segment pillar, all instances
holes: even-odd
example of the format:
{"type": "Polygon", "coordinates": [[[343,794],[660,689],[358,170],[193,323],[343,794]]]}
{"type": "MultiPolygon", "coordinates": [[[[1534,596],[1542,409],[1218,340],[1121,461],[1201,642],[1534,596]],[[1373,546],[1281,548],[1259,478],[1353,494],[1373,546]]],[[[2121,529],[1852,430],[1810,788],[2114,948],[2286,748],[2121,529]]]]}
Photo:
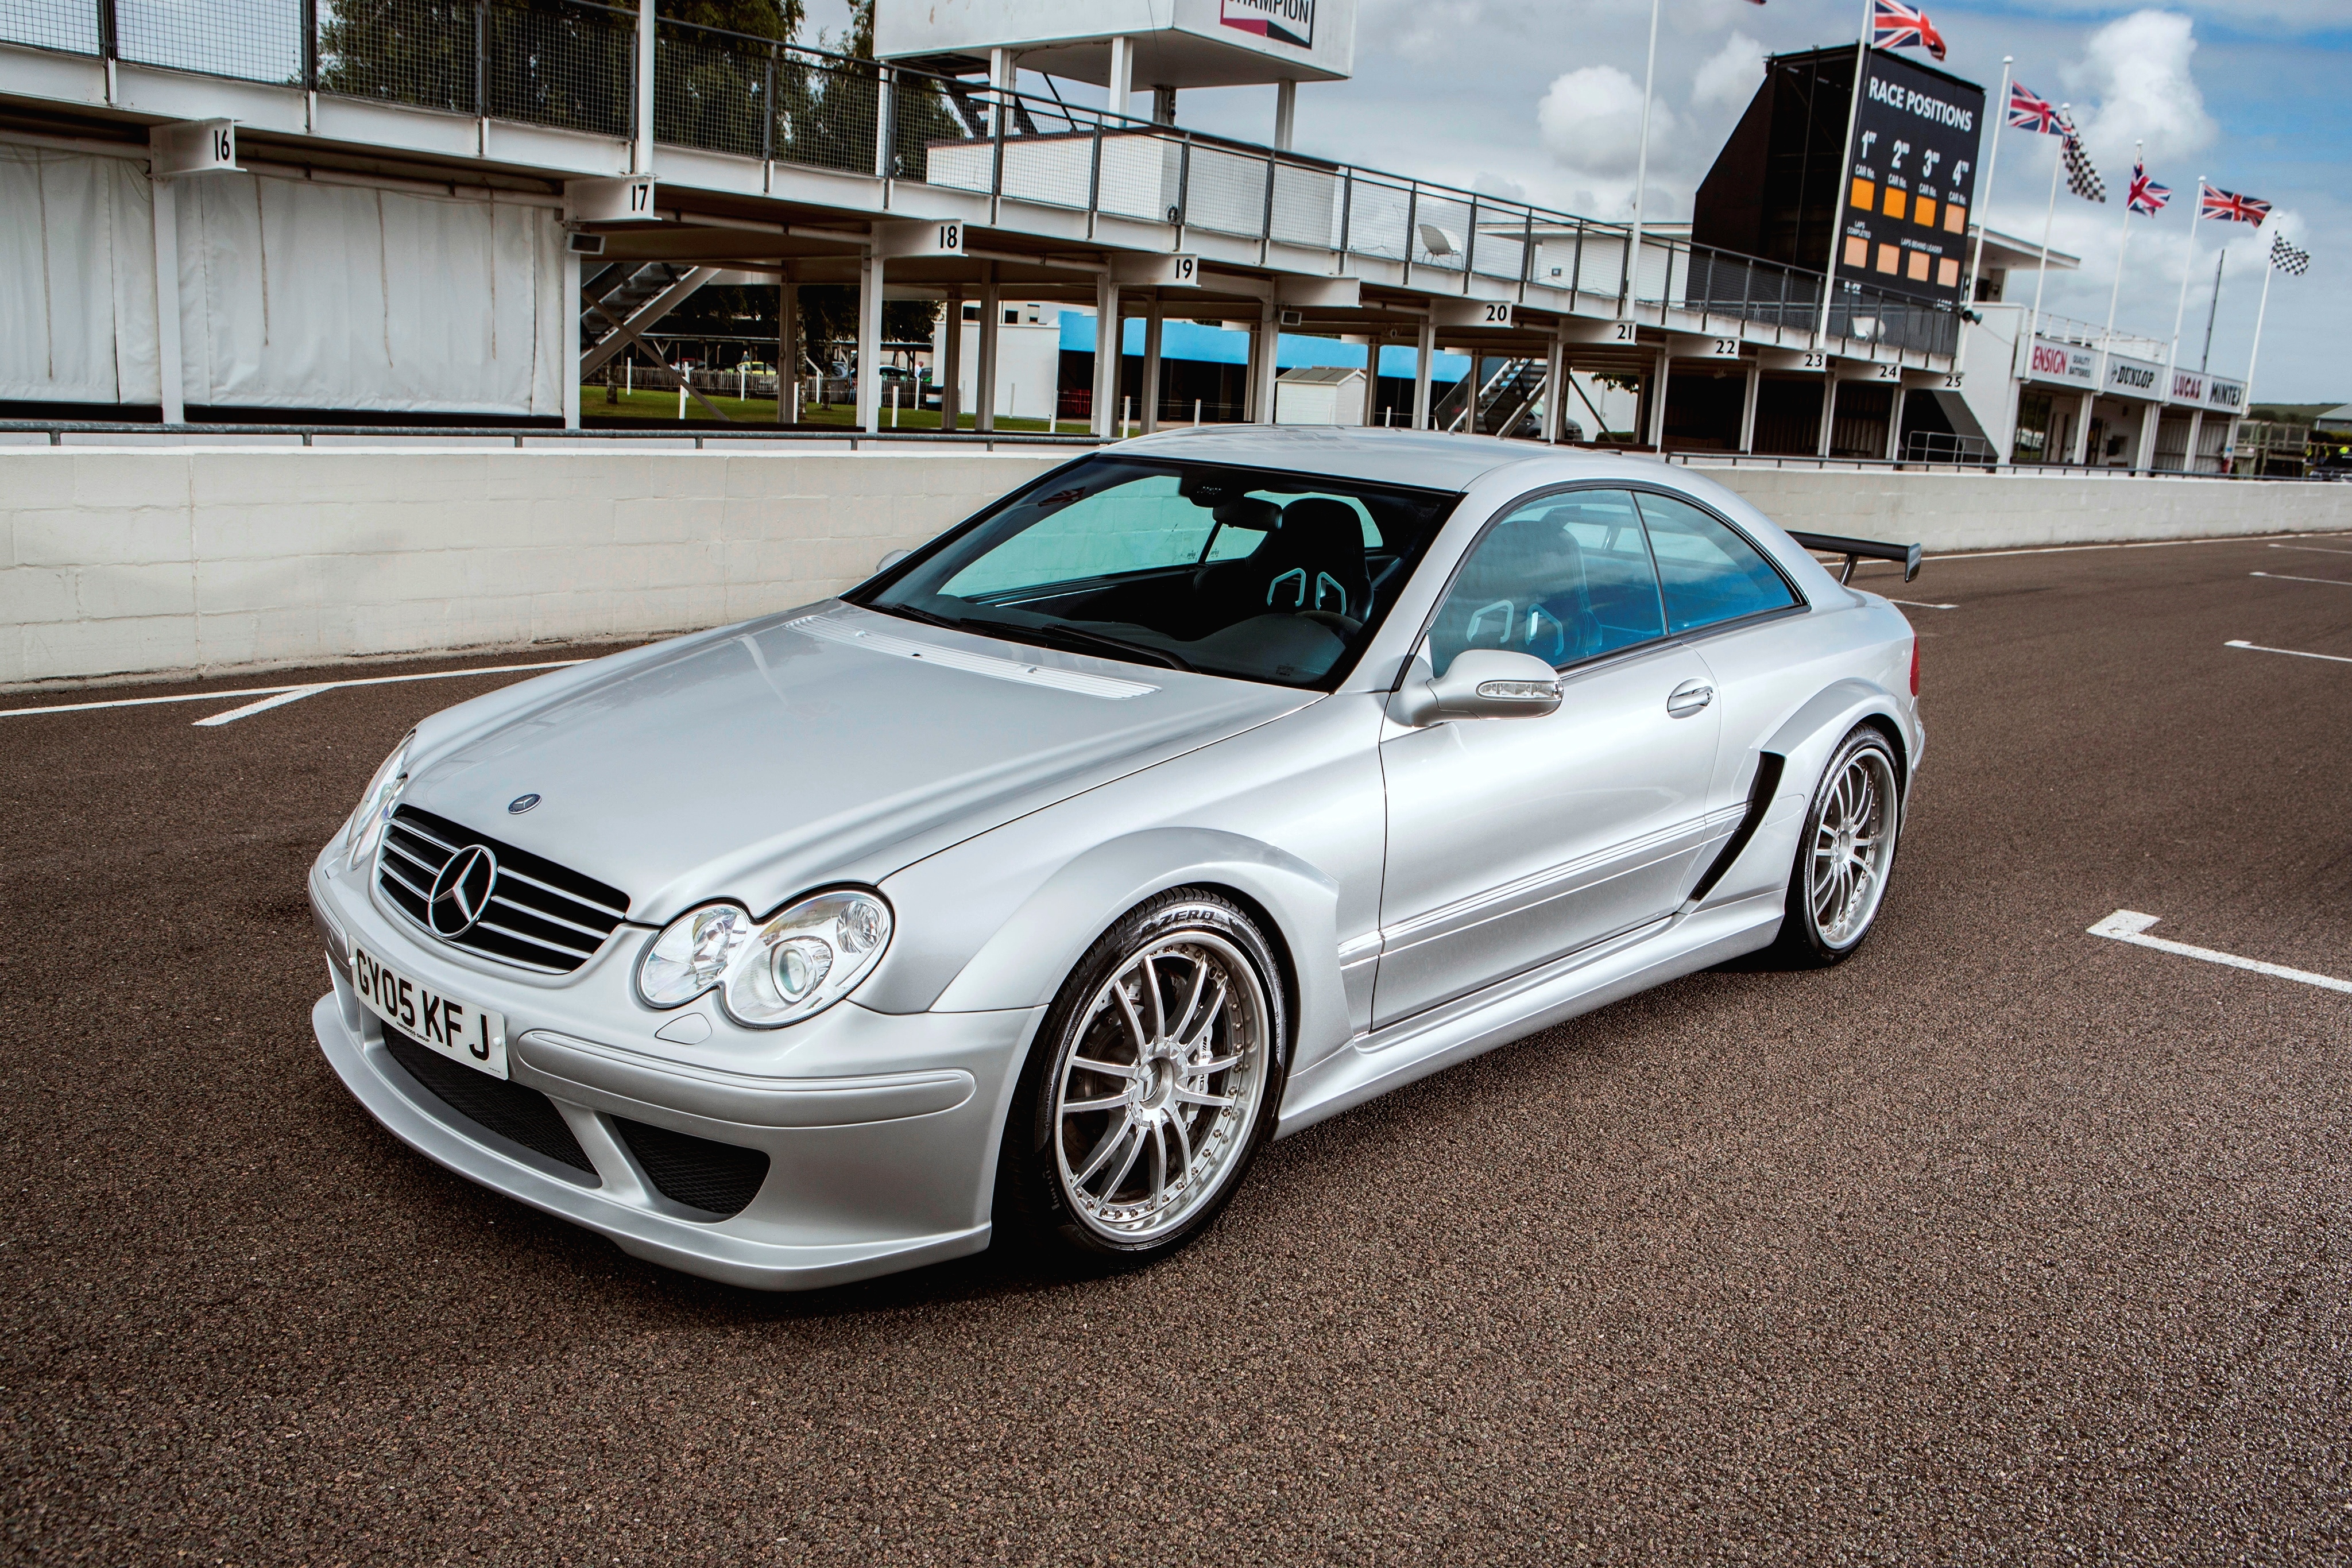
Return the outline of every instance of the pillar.
{"type": "Polygon", "coordinates": [[[2095,393],[2085,391],[2081,396],[2076,429],[2069,461],[2079,467],[2088,462],[2088,434],[2094,411],[2095,393]]]}
{"type": "Polygon", "coordinates": [[[1670,372],[1670,357],[1667,350],[1662,349],[1658,352],[1653,374],[1646,444],[1653,449],[1663,453],[1666,402],[1670,372]]]}
{"type": "Polygon", "coordinates": [[[779,286],[778,317],[777,391],[777,423],[783,425],[798,423],[798,406],[793,388],[798,380],[800,327],[798,288],[792,267],[788,264],[782,268],[779,286]]]}
{"type": "Polygon", "coordinates": [[[1134,48],[1132,37],[1118,36],[1111,38],[1107,108],[1109,113],[1118,116],[1129,115],[1133,77],[1134,48]]]}
{"type": "Polygon", "coordinates": [[[1431,423],[1433,360],[1435,350],[1435,329],[1433,319],[1425,316],[1418,328],[1412,429],[1427,430],[1431,423]]]}
{"type": "Polygon", "coordinates": [[[1297,83],[1295,79],[1286,78],[1277,82],[1275,132],[1273,145],[1278,151],[1291,151],[1294,144],[1295,112],[1297,83]]]}
{"type": "Polygon", "coordinates": [[[944,308],[940,362],[937,369],[940,388],[940,429],[950,432],[960,428],[961,404],[961,345],[963,319],[962,287],[959,284],[948,287],[944,308]]]}
{"type": "Polygon", "coordinates": [[[1276,303],[1271,299],[1262,302],[1258,335],[1260,348],[1255,370],[1253,397],[1257,422],[1272,423],[1276,418],[1276,384],[1278,377],[1279,313],[1276,303]]]}
{"type": "Polygon", "coordinates": [[[1153,102],[1151,119],[1156,123],[1173,126],[1176,120],[1177,88],[1164,85],[1153,88],[1153,102]]]}
{"type": "Polygon", "coordinates": [[[1556,334],[1548,345],[1545,386],[1545,413],[1542,424],[1542,439],[1549,444],[1558,444],[1563,432],[1566,364],[1566,343],[1556,334]]]}
{"type": "Polygon", "coordinates": [[[562,256],[562,296],[565,302],[563,316],[563,428],[574,430],[581,428],[580,369],[582,355],[582,294],[580,256],[566,248],[562,256]]]}
{"type": "Polygon", "coordinates": [[[2147,404],[2143,413],[2138,443],[2133,455],[2133,466],[2136,471],[2151,472],[2155,469],[2156,450],[2159,425],[2164,405],[2160,401],[2152,401],[2147,404]]]}
{"type": "Polygon", "coordinates": [[[983,262],[980,301],[974,409],[976,432],[994,431],[1001,305],[994,262],[983,262]]]}
{"type": "Polygon", "coordinates": [[[1750,363],[1746,372],[1738,449],[1741,454],[1753,454],[1754,430],[1760,393],[1760,367],[1750,363]]]}
{"type": "Polygon", "coordinates": [[[1895,461],[1900,455],[1900,434],[1901,421],[1908,389],[1898,382],[1892,389],[1888,426],[1885,455],[1888,461],[1895,461]]]}
{"type": "MultiPolygon", "coordinates": [[[[167,424],[185,423],[176,213],[176,183],[166,178],[152,182],[152,215],[157,310],[160,397],[163,422],[167,424]]],[[[575,259],[569,311],[575,347],[571,361],[570,380],[575,384],[571,406],[576,408],[577,332],[580,309],[575,259]]]]}
{"type": "Polygon", "coordinates": [[[869,249],[861,255],[859,266],[856,381],[856,427],[868,431],[880,430],[881,321],[885,262],[869,249]]]}
{"type": "Polygon", "coordinates": [[[2200,409],[2192,412],[2185,444],[2181,472],[2191,474],[2198,472],[2199,448],[2204,412],[2200,409]]]}
{"type": "Polygon", "coordinates": [[[1817,456],[1827,457],[1831,452],[1832,426],[1838,382],[1834,373],[1825,373],[1821,413],[1817,436],[1817,456]]]}
{"type": "Polygon", "coordinates": [[[1380,421],[1379,402],[1380,364],[1383,345],[1384,332],[1377,331],[1367,337],[1366,380],[1362,400],[1361,423],[1367,427],[1375,426],[1380,421]]]}
{"type": "Polygon", "coordinates": [[[655,0],[641,0],[635,29],[635,96],[632,172],[644,175],[653,170],[655,112],[656,16],[655,0]]]}
{"type": "Polygon", "coordinates": [[[1145,322],[1141,395],[1141,433],[1149,434],[1159,428],[1159,413],[1162,398],[1161,380],[1162,374],[1161,345],[1164,307],[1155,288],[1150,297],[1145,322]]]}
{"type": "Polygon", "coordinates": [[[1091,431],[1097,438],[1112,438],[1117,433],[1119,373],[1123,348],[1119,306],[1119,287],[1108,270],[1097,277],[1097,317],[1093,402],[1091,431]]]}

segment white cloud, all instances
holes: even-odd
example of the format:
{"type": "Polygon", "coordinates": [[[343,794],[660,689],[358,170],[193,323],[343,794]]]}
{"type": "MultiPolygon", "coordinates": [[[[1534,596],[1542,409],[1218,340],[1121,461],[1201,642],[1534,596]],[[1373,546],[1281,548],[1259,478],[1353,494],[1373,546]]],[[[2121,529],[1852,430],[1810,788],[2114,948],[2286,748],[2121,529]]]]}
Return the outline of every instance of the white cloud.
{"type": "Polygon", "coordinates": [[[1767,47],[1743,33],[1735,31],[1720,49],[1699,67],[1694,80],[1693,101],[1695,105],[1719,105],[1736,111],[1745,108],[1762,78],[1767,47]]]}
{"type": "Polygon", "coordinates": [[[2095,107],[2075,115],[2095,152],[2120,163],[2134,140],[2144,141],[2150,163],[2174,161],[2200,152],[2213,142],[2218,131],[2190,69],[2197,45],[2189,16],[2169,12],[2145,9],[2108,24],[2089,37],[2084,60],[2063,73],[2068,87],[2090,99],[2095,107]]]}
{"type": "MultiPolygon", "coordinates": [[[[1643,91],[1640,82],[1614,66],[1591,66],[1567,72],[1554,79],[1538,107],[1538,120],[1543,147],[1558,162],[1570,169],[1601,177],[1633,173],[1639,159],[1642,126],[1643,91]]],[[[1674,139],[1676,122],[1673,111],[1663,102],[1653,104],[1650,131],[1653,147],[1674,139]]]]}

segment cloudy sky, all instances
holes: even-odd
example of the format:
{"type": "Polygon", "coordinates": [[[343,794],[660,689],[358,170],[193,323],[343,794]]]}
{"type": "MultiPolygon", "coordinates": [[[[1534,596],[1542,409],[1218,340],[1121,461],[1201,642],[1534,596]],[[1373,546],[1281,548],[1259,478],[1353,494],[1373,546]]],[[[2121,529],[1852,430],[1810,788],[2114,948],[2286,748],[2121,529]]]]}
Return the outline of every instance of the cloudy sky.
{"type": "MultiPolygon", "coordinates": [[[[2231,240],[2210,359],[2216,373],[2244,373],[2270,234],[2279,229],[2315,254],[2310,275],[2274,284],[2257,394],[2264,401],[2352,402],[2352,291],[2337,281],[2352,265],[2352,209],[2336,183],[2352,140],[2352,0],[2177,0],[2144,6],[2090,0],[1926,0],[1951,50],[1944,67],[1994,91],[2007,54],[2021,81],[2050,100],[2071,102],[2111,198],[2101,207],[2059,193],[2053,246],[2083,257],[2081,272],[2052,274],[2045,308],[2095,323],[2105,320],[2135,139],[2145,141],[2150,173],[2176,190],[2175,203],[2157,220],[2133,218],[2117,327],[2168,340],[2179,297],[2198,176],[2276,204],[2264,229],[2199,222],[2182,361],[2194,365],[2201,350],[2217,244],[2231,240]]],[[[1301,89],[1297,139],[1302,151],[1611,218],[1630,212],[1650,0],[1359,0],[1357,76],[1350,82],[1301,89]]],[[[1764,55],[1852,39],[1859,24],[1860,0],[1663,0],[1648,209],[1686,218],[1692,193],[1761,78],[1764,55]]],[[[2058,139],[2005,131],[1989,213],[1996,229],[2039,239],[2058,139]]],[[[1255,141],[1271,138],[1272,89],[1188,92],[1179,109],[1181,122],[1255,141]]],[[[811,0],[813,26],[838,27],[839,0],[811,0]]]]}

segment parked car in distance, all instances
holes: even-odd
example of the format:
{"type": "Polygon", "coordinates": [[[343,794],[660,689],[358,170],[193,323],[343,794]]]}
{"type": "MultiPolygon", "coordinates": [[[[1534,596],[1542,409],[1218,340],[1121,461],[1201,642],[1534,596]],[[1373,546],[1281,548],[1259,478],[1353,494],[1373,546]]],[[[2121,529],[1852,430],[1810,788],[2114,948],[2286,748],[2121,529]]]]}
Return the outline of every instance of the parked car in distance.
{"type": "Polygon", "coordinates": [[[428,1158],[666,1265],[751,1287],[817,1287],[980,1250],[1003,1233],[1101,1263],[1142,1263],[1181,1248],[1213,1221],[1265,1144],[1470,1056],[1685,974],[1764,948],[1794,965],[1837,964],[1864,943],[1882,908],[1923,743],[1913,632],[1886,600],[1845,587],[1758,509],[1698,474],[1639,458],[1374,427],[1186,428],[1092,451],[1006,497],[841,597],[638,649],[506,688],[435,715],[397,745],[308,878],[333,987],[312,1013],[324,1054],[369,1112],[428,1158]]]}

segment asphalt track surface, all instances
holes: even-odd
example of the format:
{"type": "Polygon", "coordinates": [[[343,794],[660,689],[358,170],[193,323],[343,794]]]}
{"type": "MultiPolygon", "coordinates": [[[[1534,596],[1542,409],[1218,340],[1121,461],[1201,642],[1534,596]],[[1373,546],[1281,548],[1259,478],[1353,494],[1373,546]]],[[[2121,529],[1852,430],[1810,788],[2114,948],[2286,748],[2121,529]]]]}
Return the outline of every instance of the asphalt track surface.
{"type": "Polygon", "coordinates": [[[305,911],[302,871],[394,737],[471,682],[334,691],[213,729],[203,703],[0,719],[5,871],[0,1499],[13,1557],[99,1563],[2336,1563],[2352,1559],[2352,996],[2086,936],[2119,907],[2161,915],[2156,936],[2352,977],[2352,664],[2227,648],[2230,640],[2351,658],[2351,538],[1933,560],[1901,597],[1958,607],[1918,610],[1931,741],[1889,904],[1864,951],[1836,971],[1706,973],[1504,1049],[1274,1146],[1223,1222],[1191,1252],[1139,1276],[1071,1280],[995,1254],[817,1296],[759,1296],[669,1273],[436,1168],[374,1125],[319,1057],[306,1016],[325,981],[305,911]]]}

